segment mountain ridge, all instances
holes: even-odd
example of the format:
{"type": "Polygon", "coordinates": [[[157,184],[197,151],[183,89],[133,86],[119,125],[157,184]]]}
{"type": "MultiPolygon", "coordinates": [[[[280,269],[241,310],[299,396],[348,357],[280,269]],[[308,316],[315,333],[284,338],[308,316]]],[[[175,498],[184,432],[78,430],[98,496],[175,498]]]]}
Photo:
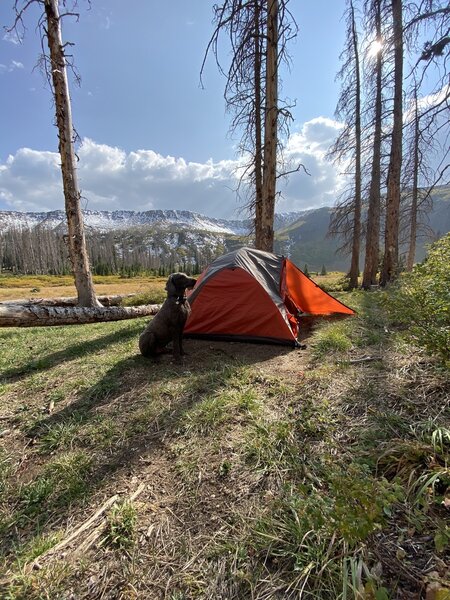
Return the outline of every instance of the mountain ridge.
{"type": "MultiPolygon", "coordinates": [[[[219,219],[188,210],[160,209],[145,211],[118,210],[112,211],[82,210],[85,227],[104,233],[110,231],[150,225],[167,226],[177,225],[184,228],[190,227],[201,230],[232,235],[249,235],[252,223],[251,219],[219,219]]],[[[6,231],[12,227],[27,227],[31,229],[35,227],[44,226],[54,229],[58,229],[66,225],[66,213],[62,210],[36,212],[32,211],[25,212],[17,211],[0,211],[0,232],[6,231]]],[[[280,229],[294,222],[303,216],[320,209],[308,209],[301,211],[296,211],[285,213],[277,213],[275,217],[275,229],[280,229]]]]}
{"type": "MultiPolygon", "coordinates": [[[[146,211],[118,210],[114,211],[83,210],[86,233],[91,239],[95,238],[111,245],[127,244],[130,252],[148,252],[155,256],[172,256],[174,264],[181,259],[193,260],[199,249],[207,260],[238,247],[251,244],[252,219],[220,219],[187,210],[157,209],[146,211]]],[[[274,252],[288,256],[302,268],[306,265],[313,271],[320,270],[324,264],[328,270],[348,270],[349,257],[336,253],[340,243],[337,238],[330,238],[327,233],[333,207],[318,208],[275,214],[275,237],[274,252]]],[[[58,237],[67,230],[66,215],[63,210],[36,212],[0,211],[0,236],[5,236],[9,230],[16,231],[29,229],[39,231],[43,228],[53,230],[58,237]]],[[[433,208],[425,219],[426,223],[418,240],[416,260],[421,261],[426,253],[426,244],[450,231],[450,186],[442,186],[433,193],[433,208]]],[[[403,244],[401,252],[406,251],[403,244]]]]}

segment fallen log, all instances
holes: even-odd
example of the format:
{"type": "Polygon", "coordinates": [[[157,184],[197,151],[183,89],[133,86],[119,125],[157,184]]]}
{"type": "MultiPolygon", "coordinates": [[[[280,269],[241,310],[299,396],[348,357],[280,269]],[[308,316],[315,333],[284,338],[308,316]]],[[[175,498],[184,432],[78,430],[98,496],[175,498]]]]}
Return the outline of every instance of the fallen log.
{"type": "MultiPolygon", "coordinates": [[[[55,298],[25,298],[14,300],[10,300],[0,301],[0,306],[5,305],[33,305],[56,306],[76,306],[78,302],[78,297],[57,297],[55,298]]],[[[102,295],[96,297],[103,306],[118,306],[123,299],[135,296],[137,294],[131,293],[130,294],[118,295],[102,295]]]]}
{"type": "Polygon", "coordinates": [[[27,305],[5,304],[0,306],[0,327],[25,327],[48,326],[58,326],[122,320],[154,315],[159,311],[161,304],[132,307],[95,307],[91,308],[36,305],[27,305]]]}

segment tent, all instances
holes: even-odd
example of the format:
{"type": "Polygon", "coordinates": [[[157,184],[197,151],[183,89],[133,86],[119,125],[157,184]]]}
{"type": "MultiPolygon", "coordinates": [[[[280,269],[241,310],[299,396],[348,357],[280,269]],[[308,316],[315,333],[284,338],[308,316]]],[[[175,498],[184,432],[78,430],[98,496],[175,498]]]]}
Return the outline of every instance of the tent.
{"type": "Polygon", "coordinates": [[[199,277],[196,285],[188,297],[192,310],[185,327],[184,333],[186,337],[228,340],[277,343],[297,346],[298,326],[298,318],[307,315],[325,315],[338,314],[351,315],[355,312],[325,292],[288,259],[271,253],[244,247],[220,257],[211,263],[199,277]]]}

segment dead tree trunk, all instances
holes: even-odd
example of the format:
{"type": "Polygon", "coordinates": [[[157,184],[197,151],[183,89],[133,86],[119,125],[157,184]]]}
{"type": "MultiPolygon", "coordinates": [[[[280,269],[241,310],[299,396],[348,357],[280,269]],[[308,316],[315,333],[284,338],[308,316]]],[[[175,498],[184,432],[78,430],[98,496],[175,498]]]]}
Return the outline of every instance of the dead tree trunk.
{"type": "Polygon", "coordinates": [[[403,75],[403,45],[402,22],[402,0],[392,0],[393,31],[394,41],[394,89],[393,122],[387,192],[386,209],[385,244],[381,283],[384,287],[398,275],[399,247],[399,217],[401,190],[402,142],[403,111],[402,107],[403,75]]]}
{"type": "MultiPolygon", "coordinates": [[[[371,177],[369,191],[369,201],[366,234],[365,260],[362,285],[363,289],[370,289],[372,285],[376,285],[379,261],[381,200],[380,196],[381,174],[381,150],[382,128],[382,53],[380,49],[376,57],[375,75],[375,96],[374,129],[371,177]]],[[[381,31],[381,9],[380,0],[376,3],[375,12],[376,40],[381,43],[382,36],[381,31]]]]}
{"type": "MultiPolygon", "coordinates": [[[[77,297],[57,297],[53,298],[25,298],[14,300],[0,301],[0,305],[33,305],[50,306],[69,307],[73,307],[77,305],[78,299],[77,297]]],[[[118,295],[104,295],[96,297],[103,307],[119,306],[124,299],[135,296],[137,294],[131,293],[130,294],[118,295]]]]}
{"type": "Polygon", "coordinates": [[[255,215],[254,219],[255,227],[255,247],[260,248],[263,242],[262,225],[263,197],[262,164],[262,130],[261,107],[261,78],[262,70],[261,47],[261,38],[259,34],[261,29],[260,22],[260,7],[259,2],[255,2],[255,40],[254,44],[255,50],[254,70],[255,106],[255,203],[255,215]]]}
{"type": "Polygon", "coordinates": [[[276,187],[276,174],[278,115],[278,0],[268,0],[267,38],[266,59],[266,98],[264,132],[263,186],[262,237],[260,249],[270,252],[273,252],[274,234],[273,226],[274,222],[276,187]]]}
{"type": "Polygon", "coordinates": [[[129,319],[157,314],[161,305],[150,305],[134,307],[62,307],[34,305],[0,304],[0,327],[20,327],[53,326],[82,324],[129,319]]]}
{"type": "Polygon", "coordinates": [[[410,222],[409,240],[409,244],[406,267],[409,272],[413,269],[416,249],[417,229],[418,205],[418,198],[419,194],[418,185],[419,159],[420,118],[419,117],[417,90],[415,85],[414,92],[415,96],[414,97],[414,129],[413,152],[413,173],[410,222]]]}
{"type": "Polygon", "coordinates": [[[355,60],[355,186],[354,191],[355,195],[354,202],[354,215],[352,239],[352,248],[351,265],[349,273],[349,286],[351,290],[358,286],[359,268],[359,259],[361,243],[361,210],[362,206],[361,189],[361,82],[360,65],[358,45],[358,38],[356,28],[354,10],[353,4],[351,2],[352,26],[353,48],[355,60]]]}
{"type": "Polygon", "coordinates": [[[59,147],[68,229],[68,247],[78,295],[78,305],[84,307],[90,307],[99,306],[94,290],[85,241],[83,221],[80,204],[80,192],[77,179],[76,161],[73,143],[73,130],[70,99],[65,55],[62,41],[58,0],[45,0],[45,9],[47,25],[47,37],[50,54],[51,74],[54,92],[56,119],[58,129],[59,147]]]}

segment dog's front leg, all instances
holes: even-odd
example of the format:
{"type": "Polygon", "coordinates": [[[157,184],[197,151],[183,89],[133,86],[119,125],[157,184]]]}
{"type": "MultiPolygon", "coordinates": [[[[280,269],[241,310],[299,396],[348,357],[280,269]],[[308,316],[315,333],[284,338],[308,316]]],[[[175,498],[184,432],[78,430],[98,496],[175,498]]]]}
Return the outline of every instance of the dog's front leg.
{"type": "Polygon", "coordinates": [[[185,356],[186,354],[183,347],[183,332],[181,331],[179,335],[179,342],[180,352],[181,356],[185,356]]]}
{"type": "Polygon", "coordinates": [[[173,353],[174,359],[177,363],[181,361],[182,351],[181,339],[182,335],[177,332],[175,332],[173,338],[173,353]]]}

